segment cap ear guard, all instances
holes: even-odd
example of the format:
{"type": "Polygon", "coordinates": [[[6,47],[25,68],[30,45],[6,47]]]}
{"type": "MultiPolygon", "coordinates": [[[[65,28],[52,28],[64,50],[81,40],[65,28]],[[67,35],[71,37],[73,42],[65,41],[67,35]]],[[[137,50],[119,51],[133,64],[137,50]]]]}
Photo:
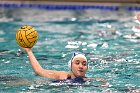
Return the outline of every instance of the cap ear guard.
{"type": "Polygon", "coordinates": [[[68,65],[69,69],[71,69],[71,62],[72,64],[71,60],[69,60],[68,65]]]}
{"type": "Polygon", "coordinates": [[[69,60],[68,65],[68,66],[71,71],[72,67],[72,61],[73,59],[76,55],[76,53],[74,52],[71,59],[69,60]]]}

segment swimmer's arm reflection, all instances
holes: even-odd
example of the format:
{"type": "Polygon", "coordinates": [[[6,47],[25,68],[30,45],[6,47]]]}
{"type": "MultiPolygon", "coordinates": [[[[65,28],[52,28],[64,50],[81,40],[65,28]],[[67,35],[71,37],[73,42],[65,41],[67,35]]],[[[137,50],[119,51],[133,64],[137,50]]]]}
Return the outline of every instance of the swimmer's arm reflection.
{"type": "Polygon", "coordinates": [[[43,69],[37,60],[33,53],[31,48],[26,48],[20,47],[27,52],[30,62],[30,64],[31,64],[33,69],[36,74],[47,78],[55,79],[59,80],[60,79],[67,79],[67,78],[69,74],[67,72],[61,71],[49,70],[43,69]]]}

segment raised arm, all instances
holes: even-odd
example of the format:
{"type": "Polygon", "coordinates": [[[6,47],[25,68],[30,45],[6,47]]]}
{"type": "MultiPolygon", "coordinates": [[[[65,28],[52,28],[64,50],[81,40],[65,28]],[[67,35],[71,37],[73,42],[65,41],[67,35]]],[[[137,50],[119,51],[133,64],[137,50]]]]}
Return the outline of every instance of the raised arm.
{"type": "Polygon", "coordinates": [[[63,79],[67,78],[68,73],[66,72],[61,71],[49,70],[43,69],[37,60],[33,53],[31,48],[21,48],[27,52],[30,62],[30,64],[31,64],[33,69],[36,74],[41,76],[53,79],[63,79]]]}

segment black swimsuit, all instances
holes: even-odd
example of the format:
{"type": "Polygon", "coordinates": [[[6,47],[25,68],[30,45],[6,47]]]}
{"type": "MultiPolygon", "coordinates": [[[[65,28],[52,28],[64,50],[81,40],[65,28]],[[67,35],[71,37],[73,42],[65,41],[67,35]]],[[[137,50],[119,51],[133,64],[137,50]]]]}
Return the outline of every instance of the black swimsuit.
{"type": "Polygon", "coordinates": [[[77,83],[81,84],[86,82],[83,78],[79,77],[77,77],[72,79],[71,77],[66,78],[68,79],[62,80],[54,80],[51,82],[56,83],[77,83]]]}

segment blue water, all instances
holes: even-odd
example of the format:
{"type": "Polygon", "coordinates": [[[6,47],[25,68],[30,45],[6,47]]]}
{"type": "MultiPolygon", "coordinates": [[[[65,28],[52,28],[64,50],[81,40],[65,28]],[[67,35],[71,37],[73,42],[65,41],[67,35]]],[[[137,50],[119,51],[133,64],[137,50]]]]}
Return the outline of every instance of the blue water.
{"type": "Polygon", "coordinates": [[[45,93],[82,93],[88,92],[86,93],[128,93],[139,90],[140,88],[140,41],[139,37],[133,38],[129,36],[135,33],[132,29],[136,24],[133,18],[135,12],[122,11],[115,11],[93,10],[83,10],[75,11],[69,10],[53,11],[29,9],[11,9],[5,8],[1,10],[2,14],[0,21],[0,69],[0,93],[9,92],[13,93],[15,92],[26,93],[30,92],[45,93]],[[70,59],[72,52],[77,51],[85,53],[88,59],[89,64],[89,68],[87,73],[87,77],[99,77],[103,78],[107,80],[109,84],[107,87],[96,87],[97,83],[91,82],[81,85],[54,84],[49,82],[49,79],[44,78],[36,75],[33,71],[25,52],[20,50],[16,42],[15,38],[15,34],[17,29],[24,25],[30,25],[36,28],[39,34],[39,39],[37,43],[33,48],[33,51],[36,57],[43,68],[47,69],[56,70],[60,70],[69,71],[67,63],[70,59]]]}

